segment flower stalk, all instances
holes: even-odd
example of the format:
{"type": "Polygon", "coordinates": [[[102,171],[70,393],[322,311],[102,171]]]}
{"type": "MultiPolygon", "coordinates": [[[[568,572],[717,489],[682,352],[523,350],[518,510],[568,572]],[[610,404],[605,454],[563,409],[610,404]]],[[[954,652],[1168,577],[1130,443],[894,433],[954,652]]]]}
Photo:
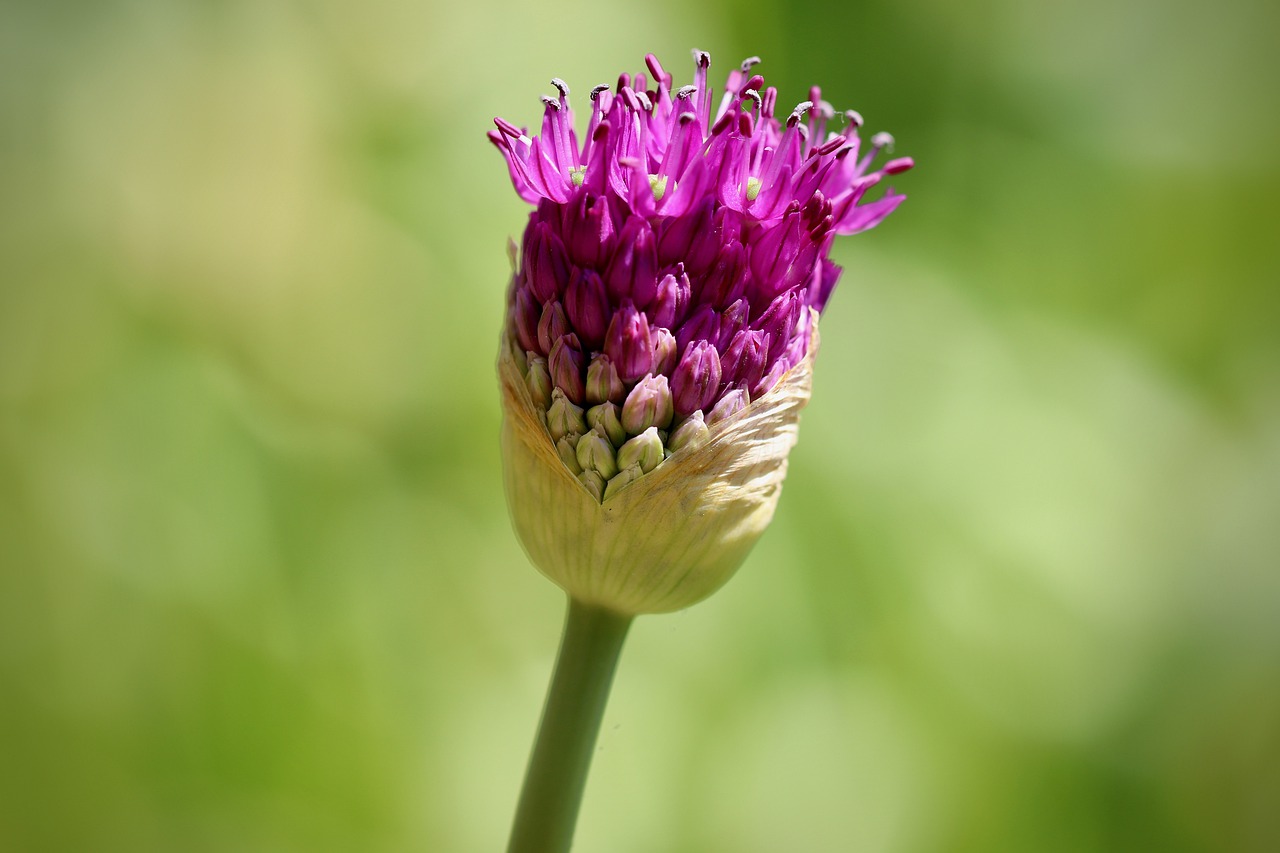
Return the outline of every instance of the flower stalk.
{"type": "Polygon", "coordinates": [[[754,72],[755,56],[730,72],[719,95],[708,85],[709,54],[695,50],[694,83],[678,87],[654,55],[645,56],[646,71],[590,90],[586,132],[579,138],[565,81],[552,80],[558,96],[544,96],[541,134],[497,118],[489,138],[503,155],[518,195],[533,206],[520,246],[512,246],[512,274],[497,364],[503,405],[503,472],[513,526],[532,563],[569,594],[563,640],[518,808],[509,853],[567,852],[610,684],[628,626],[636,614],[678,611],[712,594],[734,574],[774,515],[811,382],[819,342],[818,321],[842,272],[828,254],[836,237],[873,229],[905,199],[880,183],[913,167],[911,157],[881,160],[894,141],[882,132],[863,143],[861,114],[836,111],[816,87],[789,113],[778,110],[778,92],[754,72]]]}
{"type": "Polygon", "coordinates": [[[537,735],[525,777],[507,853],[562,853],[569,850],[597,736],[621,649],[633,617],[583,603],[570,596],[562,640],[537,735]]]}

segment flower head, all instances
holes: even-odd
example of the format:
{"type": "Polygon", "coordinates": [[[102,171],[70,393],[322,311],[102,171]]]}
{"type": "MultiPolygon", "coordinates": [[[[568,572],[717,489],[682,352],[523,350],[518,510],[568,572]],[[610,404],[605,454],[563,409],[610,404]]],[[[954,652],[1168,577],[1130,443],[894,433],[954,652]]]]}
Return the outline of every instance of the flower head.
{"type": "MultiPolygon", "coordinates": [[[[708,84],[709,55],[696,50],[694,82],[677,88],[654,56],[644,59],[648,71],[590,91],[590,116],[580,144],[566,83],[553,79],[557,96],[546,96],[540,135],[498,119],[489,137],[505,157],[518,195],[536,207],[526,226],[510,291],[500,366],[504,382],[508,491],[518,532],[538,567],[579,597],[633,612],[686,606],[727,578],[773,514],[799,409],[807,399],[817,322],[842,271],[828,257],[833,238],[875,227],[904,200],[891,190],[869,202],[866,194],[886,177],[912,168],[911,158],[881,160],[893,139],[882,132],[862,146],[857,112],[836,113],[817,90],[783,118],[776,115],[777,91],[752,72],[754,57],[730,73],[720,97],[708,84]],[[702,580],[684,584],[653,570],[631,574],[631,587],[621,592],[602,580],[620,559],[617,523],[670,526],[659,510],[679,504],[688,519],[707,522],[696,534],[719,550],[702,580]],[[556,512],[576,514],[577,533],[549,542],[543,511],[525,504],[550,501],[556,512]],[[559,478],[564,494],[545,491],[543,477],[559,478]],[[559,474],[527,464],[533,456],[560,468],[559,474]]],[[[659,535],[665,551],[639,549],[643,560],[694,560],[659,535]]]]}

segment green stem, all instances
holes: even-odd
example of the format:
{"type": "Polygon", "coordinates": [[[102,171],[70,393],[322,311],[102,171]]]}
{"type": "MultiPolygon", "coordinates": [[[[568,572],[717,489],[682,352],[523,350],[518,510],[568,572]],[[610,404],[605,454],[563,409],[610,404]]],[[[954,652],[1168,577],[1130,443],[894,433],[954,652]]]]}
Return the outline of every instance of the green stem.
{"type": "Polygon", "coordinates": [[[570,849],[575,823],[605,705],[620,652],[632,617],[578,602],[570,596],[563,637],[515,817],[508,853],[564,853],[570,849]]]}

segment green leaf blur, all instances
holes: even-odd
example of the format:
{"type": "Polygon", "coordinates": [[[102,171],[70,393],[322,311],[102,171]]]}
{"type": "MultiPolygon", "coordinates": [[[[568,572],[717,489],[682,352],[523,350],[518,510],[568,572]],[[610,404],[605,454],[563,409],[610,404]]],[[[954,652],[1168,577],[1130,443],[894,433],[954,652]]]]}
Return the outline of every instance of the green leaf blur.
{"type": "Polygon", "coordinates": [[[654,51],[683,83],[692,46],[708,49],[721,73],[751,53],[787,108],[818,82],[836,108],[856,108],[920,165],[892,182],[910,199],[878,230],[836,243],[846,274],[822,324],[823,349],[777,519],[724,591],[685,613],[638,620],[623,656],[577,834],[583,853],[1270,851],[1280,846],[1280,256],[1276,222],[1280,11],[1259,0],[1030,4],[1010,0],[713,4],[342,2],[297,3],[21,0],[0,6],[0,850],[25,851],[493,851],[502,849],[560,627],[562,595],[528,565],[509,527],[501,489],[495,356],[508,269],[504,245],[526,216],[484,134],[493,115],[534,124],[552,75],[568,80],[578,98],[654,51]]]}

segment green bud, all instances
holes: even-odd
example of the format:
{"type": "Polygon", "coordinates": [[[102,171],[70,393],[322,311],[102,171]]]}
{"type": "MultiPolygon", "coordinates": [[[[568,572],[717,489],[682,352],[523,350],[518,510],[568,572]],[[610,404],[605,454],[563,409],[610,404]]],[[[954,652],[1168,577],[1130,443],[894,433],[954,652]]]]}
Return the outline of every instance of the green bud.
{"type": "Polygon", "coordinates": [[[583,471],[578,475],[578,479],[587,489],[592,495],[597,502],[601,502],[606,488],[606,482],[602,476],[597,472],[593,470],[583,471]]]}
{"type": "Polygon", "coordinates": [[[632,438],[622,445],[617,454],[617,461],[618,467],[624,470],[634,465],[638,465],[642,473],[648,473],[664,460],[663,445],[656,427],[650,427],[641,434],[632,438]]]}
{"type": "Polygon", "coordinates": [[[522,375],[526,374],[528,369],[528,359],[525,351],[521,348],[516,340],[512,339],[508,345],[510,354],[517,368],[522,375]]]}
{"type": "Polygon", "coordinates": [[[625,388],[618,375],[616,368],[606,354],[598,353],[591,360],[588,366],[585,388],[585,395],[587,403],[596,404],[608,401],[621,402],[625,397],[625,388]]]}
{"type": "Polygon", "coordinates": [[[620,411],[617,405],[611,402],[607,402],[591,407],[586,414],[586,421],[589,428],[599,433],[610,441],[613,446],[620,446],[626,439],[626,432],[622,425],[620,418],[620,411]]]}
{"type": "Polygon", "coordinates": [[[534,405],[540,410],[545,412],[551,401],[552,382],[548,370],[546,358],[532,354],[528,359],[528,367],[526,375],[526,382],[534,405]]]}
{"type": "Polygon", "coordinates": [[[614,449],[608,440],[598,433],[591,431],[582,436],[577,443],[576,452],[576,459],[583,470],[595,470],[606,480],[614,476],[618,471],[614,449]]]}
{"type": "Polygon", "coordinates": [[[551,403],[547,413],[548,428],[553,439],[557,441],[568,433],[584,433],[588,430],[583,415],[583,409],[571,402],[559,388],[554,388],[551,393],[551,403]]]}
{"type": "Polygon", "coordinates": [[[638,465],[633,465],[622,470],[612,478],[608,482],[607,486],[603,494],[603,500],[607,500],[612,497],[624,488],[643,476],[643,472],[638,465]]]}
{"type": "Polygon", "coordinates": [[[576,446],[580,437],[578,433],[571,432],[563,436],[556,441],[556,450],[561,459],[569,470],[576,475],[580,474],[582,470],[576,459],[576,446]]]}
{"type": "Polygon", "coordinates": [[[631,391],[623,405],[621,421],[627,432],[633,435],[638,435],[653,425],[665,429],[671,422],[673,415],[673,404],[666,375],[647,374],[631,391]]]}
{"type": "Polygon", "coordinates": [[[678,344],[676,339],[668,329],[658,327],[651,329],[651,338],[653,343],[654,361],[653,373],[671,375],[678,364],[678,344]]]}
{"type": "Polygon", "coordinates": [[[673,431],[667,444],[668,450],[673,453],[686,447],[695,448],[704,443],[711,433],[705,422],[703,412],[699,409],[692,413],[673,431]]]}

